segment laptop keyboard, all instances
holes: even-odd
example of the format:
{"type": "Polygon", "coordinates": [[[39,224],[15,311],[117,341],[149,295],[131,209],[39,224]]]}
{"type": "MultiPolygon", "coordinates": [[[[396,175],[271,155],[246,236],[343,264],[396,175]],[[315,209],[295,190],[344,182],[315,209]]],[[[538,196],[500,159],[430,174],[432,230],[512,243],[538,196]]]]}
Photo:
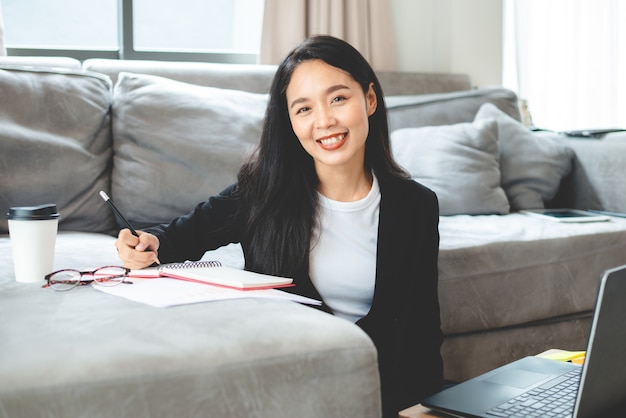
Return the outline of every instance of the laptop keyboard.
{"type": "Polygon", "coordinates": [[[544,384],[518,396],[486,412],[490,416],[498,417],[572,417],[577,391],[579,386],[582,367],[574,369],[574,370],[549,381],[544,384]]]}

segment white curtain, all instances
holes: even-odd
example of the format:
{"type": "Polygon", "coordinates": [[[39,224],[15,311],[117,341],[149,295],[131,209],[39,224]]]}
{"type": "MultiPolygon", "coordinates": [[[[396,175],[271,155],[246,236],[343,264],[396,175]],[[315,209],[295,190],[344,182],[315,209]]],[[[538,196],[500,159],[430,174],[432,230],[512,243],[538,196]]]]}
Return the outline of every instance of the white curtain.
{"type": "Polygon", "coordinates": [[[6,50],[4,42],[4,28],[2,14],[2,7],[0,3],[0,56],[2,56],[6,55],[6,50]]]}
{"type": "Polygon", "coordinates": [[[505,0],[505,44],[504,85],[518,92],[521,99],[526,99],[535,126],[555,130],[587,129],[617,127],[626,129],[626,1],[620,0],[505,0]]]}
{"type": "Polygon", "coordinates": [[[393,32],[390,0],[265,0],[260,59],[261,64],[278,64],[288,52],[309,36],[319,34],[331,35],[345,40],[358,49],[376,70],[393,70],[397,69],[396,50],[393,32]]]}

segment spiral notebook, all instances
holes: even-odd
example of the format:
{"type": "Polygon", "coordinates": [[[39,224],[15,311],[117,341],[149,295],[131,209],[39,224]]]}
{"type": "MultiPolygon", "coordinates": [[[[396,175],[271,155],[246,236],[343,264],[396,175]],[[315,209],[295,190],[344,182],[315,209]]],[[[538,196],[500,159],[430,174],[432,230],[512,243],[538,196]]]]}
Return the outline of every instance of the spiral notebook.
{"type": "Polygon", "coordinates": [[[174,263],[164,264],[160,266],[131,271],[128,277],[147,278],[161,278],[165,277],[220,286],[242,290],[252,290],[276,288],[293,286],[291,278],[282,277],[262,274],[240,269],[223,266],[219,261],[199,261],[195,262],[174,263]]]}

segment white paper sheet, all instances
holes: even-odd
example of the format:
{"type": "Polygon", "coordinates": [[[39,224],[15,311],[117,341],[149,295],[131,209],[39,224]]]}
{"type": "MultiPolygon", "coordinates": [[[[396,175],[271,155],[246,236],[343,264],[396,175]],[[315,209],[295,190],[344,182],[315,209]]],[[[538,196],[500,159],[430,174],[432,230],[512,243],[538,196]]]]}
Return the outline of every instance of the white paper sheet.
{"type": "Polygon", "coordinates": [[[314,305],[321,305],[320,301],[275,289],[253,290],[239,290],[209,285],[168,278],[127,278],[126,281],[133,284],[122,283],[116,286],[105,286],[94,284],[93,287],[102,292],[157,307],[165,307],[212,301],[246,298],[264,298],[294,301],[300,303],[314,305]]]}

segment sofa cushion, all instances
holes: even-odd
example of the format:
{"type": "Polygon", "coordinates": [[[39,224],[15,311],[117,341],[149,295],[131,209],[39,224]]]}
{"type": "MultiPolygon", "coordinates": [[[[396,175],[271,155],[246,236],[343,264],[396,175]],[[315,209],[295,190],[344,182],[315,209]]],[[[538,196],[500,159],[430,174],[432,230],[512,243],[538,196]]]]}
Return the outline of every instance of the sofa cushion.
{"type": "Polygon", "coordinates": [[[140,228],[168,221],[193,209],[196,205],[235,181],[238,170],[260,137],[268,95],[193,85],[156,76],[126,73],[121,73],[114,89],[113,107],[114,165],[112,179],[112,198],[135,226],[140,228]]]}
{"type": "Polygon", "coordinates": [[[441,217],[439,227],[441,238],[439,257],[439,290],[441,309],[442,329],[446,335],[509,327],[547,319],[590,312],[593,307],[599,278],[604,270],[624,264],[626,249],[626,219],[616,217],[607,222],[563,223],[540,219],[520,213],[513,213],[503,216],[490,215],[480,216],[464,215],[441,217]]]}
{"type": "Polygon", "coordinates": [[[111,82],[106,76],[79,70],[9,65],[1,65],[0,70],[0,141],[2,148],[0,155],[0,233],[7,231],[6,213],[9,207],[50,203],[56,203],[61,215],[59,226],[60,230],[109,231],[116,226],[110,210],[98,195],[99,190],[108,191],[110,186],[111,148],[110,116],[111,82]]]}
{"type": "Polygon", "coordinates": [[[268,93],[277,65],[271,65],[214,63],[208,62],[191,62],[140,60],[126,60],[93,58],[83,61],[82,68],[105,74],[112,78],[114,84],[117,83],[119,74],[123,72],[157,76],[201,86],[217,87],[235,90],[241,90],[256,93],[268,93]]]}
{"type": "Polygon", "coordinates": [[[571,170],[574,151],[567,146],[564,139],[543,137],[537,136],[525,126],[490,103],[484,103],[476,115],[475,120],[493,119],[497,121],[501,156],[500,163],[502,178],[502,185],[511,205],[512,210],[543,208],[545,202],[553,199],[559,189],[560,182],[571,170]]]}
{"type": "Polygon", "coordinates": [[[397,129],[437,125],[447,125],[466,122],[472,122],[478,110],[484,102],[492,103],[516,120],[520,120],[520,115],[517,97],[513,91],[502,88],[490,87],[464,91],[447,93],[416,95],[388,96],[384,99],[388,109],[390,133],[397,129]]]}
{"type": "Polygon", "coordinates": [[[391,134],[392,150],[397,161],[411,174],[412,178],[430,188],[438,195],[441,215],[470,214],[503,214],[509,212],[509,205],[505,194],[500,185],[499,150],[498,146],[497,125],[494,120],[484,120],[476,122],[451,125],[401,129],[391,134]]]}
{"type": "MultiPolygon", "coordinates": [[[[0,348],[0,409],[3,417],[193,417],[380,417],[381,403],[376,348],[365,332],[354,324],[312,308],[288,301],[251,298],[190,304],[168,308],[156,308],[100,292],[89,286],[62,292],[42,288],[40,283],[17,283],[10,273],[10,258],[6,256],[10,240],[0,235],[0,348]]],[[[60,233],[57,242],[57,266],[83,269],[119,262],[112,237],[100,234],[60,233]]]]}
{"type": "Polygon", "coordinates": [[[0,56],[0,65],[23,66],[56,68],[63,68],[79,70],[82,68],[81,63],[78,59],[67,57],[24,56],[14,55],[10,56],[0,56]]]}
{"type": "Polygon", "coordinates": [[[605,269],[623,265],[626,252],[626,219],[614,218],[608,222],[580,223],[561,223],[540,219],[520,213],[512,213],[507,215],[468,216],[464,215],[441,217],[439,227],[441,238],[439,257],[439,297],[441,309],[441,326],[445,336],[442,352],[446,379],[462,381],[520,357],[536,354],[549,348],[558,347],[583,351],[589,334],[591,312],[597,292],[598,280],[605,269]]]}

